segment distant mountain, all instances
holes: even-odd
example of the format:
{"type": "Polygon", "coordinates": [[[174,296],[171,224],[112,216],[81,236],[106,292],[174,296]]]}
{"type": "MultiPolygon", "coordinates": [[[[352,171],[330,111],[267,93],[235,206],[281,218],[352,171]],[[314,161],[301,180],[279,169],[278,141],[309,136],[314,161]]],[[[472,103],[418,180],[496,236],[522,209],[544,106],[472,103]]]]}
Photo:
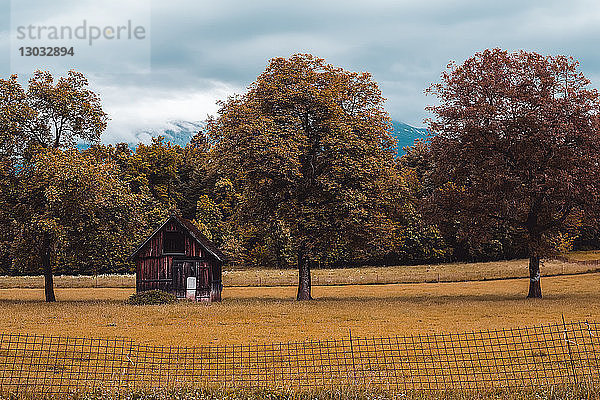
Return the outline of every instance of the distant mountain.
{"type": "MultiPolygon", "coordinates": [[[[198,131],[204,128],[206,124],[202,121],[169,121],[161,127],[150,129],[142,129],[134,133],[138,142],[149,143],[152,137],[156,137],[161,135],[165,137],[165,141],[184,147],[198,131]]],[[[403,148],[412,145],[416,139],[428,137],[426,128],[417,128],[399,121],[392,121],[393,129],[392,135],[398,140],[398,146],[397,153],[399,157],[404,153],[403,148]]],[[[81,149],[89,147],[89,144],[80,144],[77,146],[81,149]]],[[[132,149],[136,147],[137,143],[129,143],[132,149]]]]}
{"type": "MultiPolygon", "coordinates": [[[[152,137],[164,136],[166,142],[170,142],[174,145],[178,145],[184,147],[189,143],[192,137],[196,135],[197,132],[205,127],[206,123],[203,121],[169,121],[160,127],[149,129],[140,129],[134,132],[135,140],[128,143],[129,147],[133,150],[137,147],[138,143],[150,143],[152,137]]],[[[90,147],[90,143],[86,142],[77,143],[77,146],[81,151],[90,147]]]]}
{"type": "Polygon", "coordinates": [[[393,132],[392,134],[396,139],[398,143],[398,148],[397,152],[400,157],[404,153],[403,149],[404,147],[413,145],[415,140],[421,138],[426,138],[428,132],[426,128],[417,128],[409,125],[402,122],[396,121],[392,121],[393,128],[393,132]]]}
{"type": "Polygon", "coordinates": [[[206,123],[202,121],[168,121],[165,125],[159,128],[142,130],[136,133],[136,138],[140,141],[146,143],[150,141],[150,137],[163,136],[165,137],[165,141],[177,145],[184,147],[189,143],[192,137],[196,135],[197,132],[205,127],[206,123]]]}
{"type": "MultiPolygon", "coordinates": [[[[143,135],[156,136],[163,135],[167,141],[184,147],[196,133],[205,126],[205,123],[200,121],[193,122],[179,121],[170,121],[167,129],[156,130],[152,131],[147,130],[142,132],[143,135]]],[[[417,138],[427,138],[427,129],[414,127],[399,121],[392,121],[393,129],[393,136],[398,140],[398,156],[404,154],[403,148],[412,145],[417,138]]]]}

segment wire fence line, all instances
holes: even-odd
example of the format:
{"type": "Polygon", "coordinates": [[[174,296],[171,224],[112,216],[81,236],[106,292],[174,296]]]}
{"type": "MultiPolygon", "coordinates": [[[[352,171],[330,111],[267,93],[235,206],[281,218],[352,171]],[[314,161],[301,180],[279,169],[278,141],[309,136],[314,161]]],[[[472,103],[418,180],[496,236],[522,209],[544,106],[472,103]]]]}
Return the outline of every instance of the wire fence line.
{"type": "Polygon", "coordinates": [[[194,347],[139,345],[129,339],[95,339],[13,334],[0,334],[0,392],[50,394],[66,394],[101,388],[110,391],[126,391],[132,389],[187,386],[230,388],[279,388],[305,390],[350,385],[368,388],[375,387],[393,392],[417,390],[480,390],[532,387],[543,385],[599,384],[600,333],[596,322],[559,323],[531,327],[461,333],[381,337],[356,337],[351,335],[340,339],[253,345],[200,346],[194,347]]]}

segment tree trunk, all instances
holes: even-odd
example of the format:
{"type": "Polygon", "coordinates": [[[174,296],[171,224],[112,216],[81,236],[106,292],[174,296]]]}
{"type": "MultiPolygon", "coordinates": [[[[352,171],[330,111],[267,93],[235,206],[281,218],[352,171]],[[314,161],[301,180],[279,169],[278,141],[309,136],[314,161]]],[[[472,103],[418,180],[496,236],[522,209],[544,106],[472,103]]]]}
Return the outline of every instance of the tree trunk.
{"type": "Polygon", "coordinates": [[[298,251],[297,261],[299,274],[299,283],[298,287],[297,300],[311,300],[311,281],[310,266],[310,262],[304,253],[303,249],[298,251]]]}
{"type": "Polygon", "coordinates": [[[540,258],[537,256],[531,256],[529,260],[529,266],[530,282],[529,289],[528,298],[542,298],[540,279],[540,258]]]}
{"type": "Polygon", "coordinates": [[[45,243],[43,251],[42,260],[45,282],[45,296],[46,302],[55,302],[56,300],[54,292],[53,281],[53,273],[51,264],[50,249],[50,245],[45,243]]]}

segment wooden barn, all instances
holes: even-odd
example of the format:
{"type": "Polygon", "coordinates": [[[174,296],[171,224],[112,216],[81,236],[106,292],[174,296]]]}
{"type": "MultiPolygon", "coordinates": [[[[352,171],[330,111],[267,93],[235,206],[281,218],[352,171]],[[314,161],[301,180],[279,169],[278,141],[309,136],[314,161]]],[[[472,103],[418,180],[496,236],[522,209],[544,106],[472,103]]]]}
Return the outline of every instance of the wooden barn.
{"type": "Polygon", "coordinates": [[[201,301],[221,301],[222,281],[222,267],[226,259],[223,253],[190,221],[173,214],[163,222],[135,251],[130,257],[136,263],[136,288],[137,292],[156,289],[170,292],[178,297],[201,301]]]}

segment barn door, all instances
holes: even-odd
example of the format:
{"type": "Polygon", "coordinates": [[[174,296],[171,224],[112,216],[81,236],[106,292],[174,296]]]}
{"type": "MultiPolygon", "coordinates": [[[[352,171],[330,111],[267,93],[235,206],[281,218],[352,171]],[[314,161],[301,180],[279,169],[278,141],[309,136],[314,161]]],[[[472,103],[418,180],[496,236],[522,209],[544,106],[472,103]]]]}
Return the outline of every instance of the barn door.
{"type": "Polygon", "coordinates": [[[184,261],[173,261],[173,286],[175,293],[177,297],[185,297],[185,287],[186,281],[185,283],[186,278],[184,272],[184,261]]]}
{"type": "Polygon", "coordinates": [[[210,277],[209,268],[206,263],[202,262],[196,262],[197,274],[197,289],[196,296],[202,298],[200,297],[209,298],[210,296],[210,277]]]}
{"type": "Polygon", "coordinates": [[[192,261],[175,260],[173,263],[173,284],[176,296],[182,298],[186,297],[186,293],[187,277],[196,277],[196,263],[192,261]]]}
{"type": "Polygon", "coordinates": [[[186,293],[187,277],[196,277],[196,297],[199,298],[205,297],[206,298],[210,297],[210,281],[211,277],[209,268],[207,264],[203,262],[179,260],[175,260],[173,263],[173,286],[177,297],[182,298],[186,298],[186,293]]]}

